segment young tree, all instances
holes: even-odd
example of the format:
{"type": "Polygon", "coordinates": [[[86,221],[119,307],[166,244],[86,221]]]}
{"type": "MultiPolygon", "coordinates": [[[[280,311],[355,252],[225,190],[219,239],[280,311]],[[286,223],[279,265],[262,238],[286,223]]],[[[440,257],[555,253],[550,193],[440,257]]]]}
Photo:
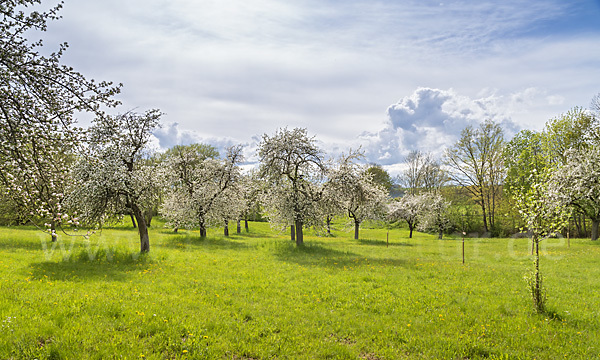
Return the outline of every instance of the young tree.
{"type": "Polygon", "coordinates": [[[107,218],[131,212],[137,222],[140,239],[140,252],[148,252],[150,247],[147,224],[144,214],[144,205],[156,202],[155,196],[161,186],[156,163],[145,161],[147,157],[146,148],[153,130],[158,127],[161,114],[158,110],[150,110],[143,114],[129,112],[113,117],[97,118],[90,130],[87,153],[78,160],[73,172],[74,182],[69,195],[70,205],[79,212],[83,221],[88,224],[103,224],[107,218]]]}
{"type": "Polygon", "coordinates": [[[534,268],[532,274],[528,279],[530,292],[532,296],[534,310],[540,313],[545,312],[545,291],[543,287],[543,281],[540,269],[539,244],[542,240],[559,231],[564,227],[568,218],[568,212],[566,208],[560,201],[556,201],[557,196],[556,189],[549,188],[549,172],[543,172],[539,173],[536,169],[532,169],[527,183],[513,187],[512,192],[515,202],[521,216],[532,236],[532,243],[535,249],[534,258],[534,268]]]}
{"type": "Polygon", "coordinates": [[[388,192],[381,186],[373,181],[371,173],[364,167],[356,163],[356,160],[362,157],[361,153],[351,151],[348,155],[342,156],[338,163],[328,173],[328,180],[325,187],[330,187],[335,195],[339,200],[343,209],[347,212],[348,216],[354,223],[355,234],[354,238],[358,241],[360,224],[367,219],[377,219],[382,218],[386,210],[385,205],[388,198],[388,192]]]}
{"type": "Polygon", "coordinates": [[[74,115],[85,110],[101,116],[100,107],[117,105],[112,96],[119,92],[119,87],[113,87],[110,83],[89,81],[81,74],[61,63],[63,54],[67,47],[66,43],[58,46],[58,50],[47,56],[42,55],[45,49],[41,41],[29,41],[27,37],[46,30],[48,22],[59,18],[60,4],[45,12],[30,9],[40,7],[40,1],[33,0],[5,1],[0,4],[0,75],[0,180],[8,191],[8,199],[16,206],[23,209],[29,221],[39,218],[48,220],[55,241],[55,227],[72,220],[64,211],[64,192],[69,166],[73,158],[71,154],[77,149],[82,131],[74,127],[74,115]]]}
{"type": "Polygon", "coordinates": [[[320,192],[315,182],[320,181],[325,171],[322,151],[316,146],[314,138],[309,137],[306,129],[296,128],[290,130],[284,128],[279,130],[272,136],[264,134],[258,150],[258,155],[261,163],[260,168],[260,176],[268,182],[267,194],[263,197],[265,206],[270,213],[271,220],[279,222],[285,225],[294,225],[295,239],[297,245],[303,245],[303,228],[305,224],[318,221],[320,213],[317,204],[320,199],[320,192]]]}
{"type": "Polygon", "coordinates": [[[502,156],[504,144],[503,131],[500,125],[491,120],[487,120],[481,124],[478,129],[474,129],[470,126],[464,129],[458,142],[452,147],[446,150],[445,163],[450,170],[450,176],[453,181],[468,190],[474,198],[476,203],[480,206],[482,211],[484,232],[488,232],[494,225],[496,205],[501,193],[501,186],[504,175],[503,171],[502,156]]]}
{"type": "Polygon", "coordinates": [[[409,238],[412,238],[413,232],[416,228],[424,210],[424,195],[416,195],[408,194],[398,200],[390,204],[389,209],[389,213],[388,215],[391,221],[397,221],[402,220],[406,221],[409,227],[409,238]]]}

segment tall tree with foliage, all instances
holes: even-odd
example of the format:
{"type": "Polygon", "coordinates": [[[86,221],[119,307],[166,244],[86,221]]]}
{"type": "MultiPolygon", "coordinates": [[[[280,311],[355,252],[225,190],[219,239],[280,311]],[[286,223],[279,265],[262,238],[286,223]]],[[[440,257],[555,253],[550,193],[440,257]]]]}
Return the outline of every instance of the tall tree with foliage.
{"type": "Polygon", "coordinates": [[[158,127],[161,114],[158,110],[150,110],[142,114],[129,112],[113,117],[104,117],[96,119],[89,131],[87,154],[81,156],[74,168],[73,174],[74,182],[69,194],[69,205],[78,211],[82,220],[89,225],[102,225],[106,220],[125,213],[132,213],[137,223],[140,240],[140,252],[148,252],[150,248],[148,229],[144,213],[144,205],[153,204],[161,186],[156,162],[146,161],[149,155],[147,146],[153,131],[158,127]]]}
{"type": "Polygon", "coordinates": [[[435,159],[431,153],[424,153],[419,150],[412,150],[407,156],[405,160],[406,169],[402,173],[399,178],[400,181],[407,190],[408,194],[415,195],[421,192],[437,192],[446,182],[447,176],[440,163],[435,159]]]}
{"type": "Polygon", "coordinates": [[[482,210],[483,230],[487,232],[494,227],[496,206],[501,195],[501,186],[504,176],[502,160],[502,154],[504,146],[503,130],[500,125],[491,120],[486,120],[476,129],[470,126],[464,129],[458,142],[445,152],[445,164],[450,170],[450,177],[454,182],[468,190],[482,210]]]}
{"type": "Polygon", "coordinates": [[[506,145],[503,152],[503,159],[506,170],[505,186],[508,193],[512,195],[513,188],[520,191],[529,189],[534,178],[531,177],[532,172],[539,174],[546,172],[550,166],[545,146],[546,142],[545,134],[529,130],[522,130],[513,137],[506,145]]]}
{"type": "Polygon", "coordinates": [[[373,164],[367,167],[366,171],[370,176],[373,182],[373,183],[377,184],[383,188],[389,195],[394,185],[394,181],[390,174],[379,164],[373,164]]]}
{"type": "Polygon", "coordinates": [[[405,162],[406,168],[399,177],[400,182],[406,189],[409,195],[416,195],[419,191],[423,184],[423,169],[425,161],[425,155],[419,150],[413,150],[405,157],[405,162]]]}
{"type": "Polygon", "coordinates": [[[272,214],[279,214],[271,217],[289,226],[293,226],[293,235],[297,245],[303,245],[303,225],[319,218],[318,203],[320,199],[320,190],[315,183],[321,180],[325,172],[325,168],[322,151],[317,147],[314,137],[309,137],[306,129],[298,128],[290,129],[284,128],[279,130],[272,136],[264,134],[259,145],[258,155],[260,160],[260,175],[268,184],[267,193],[263,198],[268,211],[272,214]]]}
{"type": "Polygon", "coordinates": [[[600,144],[600,118],[595,117],[592,113],[580,107],[574,107],[574,108],[548,121],[545,126],[544,130],[546,143],[545,144],[549,159],[553,165],[557,166],[564,165],[567,161],[567,152],[570,150],[582,150],[590,148],[600,144]]]}
{"type": "MultiPolygon", "coordinates": [[[[559,168],[567,163],[568,152],[572,151],[576,151],[584,153],[589,149],[600,145],[600,118],[593,113],[580,107],[576,107],[550,120],[546,124],[544,131],[544,149],[550,166],[554,168],[559,168]]],[[[579,234],[587,234],[585,217],[586,215],[580,207],[573,206],[573,217],[575,225],[579,234]]]]}
{"type": "Polygon", "coordinates": [[[62,64],[62,57],[67,47],[66,43],[57,46],[57,50],[49,55],[41,40],[32,41],[28,38],[47,30],[47,22],[59,19],[60,4],[46,11],[39,11],[42,1],[33,0],[5,1],[0,3],[0,111],[0,180],[7,191],[7,199],[23,210],[28,220],[43,219],[49,221],[49,228],[55,241],[55,227],[73,219],[64,212],[64,197],[69,165],[74,158],[70,155],[76,152],[83,130],[75,128],[75,115],[80,112],[91,112],[102,117],[101,106],[112,106],[118,103],[111,98],[119,91],[119,87],[113,87],[110,83],[90,81],[67,65],[62,64]]]}

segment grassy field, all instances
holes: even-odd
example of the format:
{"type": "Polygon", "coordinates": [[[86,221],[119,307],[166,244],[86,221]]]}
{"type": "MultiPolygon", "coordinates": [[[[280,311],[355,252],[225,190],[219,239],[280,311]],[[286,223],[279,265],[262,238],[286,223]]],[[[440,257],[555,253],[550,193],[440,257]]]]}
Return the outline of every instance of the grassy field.
{"type": "Polygon", "coordinates": [[[570,248],[562,238],[545,242],[542,264],[550,312],[544,315],[534,315],[524,276],[531,268],[528,239],[466,239],[466,264],[462,266],[461,239],[436,240],[434,236],[416,233],[416,238],[408,240],[406,230],[392,230],[386,245],[386,230],[368,229],[361,232],[363,240],[353,241],[350,233],[338,232],[331,238],[306,236],[306,246],[299,248],[261,223],[251,223],[250,233],[224,238],[215,231],[202,241],[196,232],[173,233],[160,227],[151,230],[151,253],[140,257],[135,229],[108,229],[88,240],[63,236],[53,249],[48,236],[32,229],[0,228],[0,359],[312,359],[581,359],[600,358],[600,244],[585,240],[572,240],[570,248]]]}

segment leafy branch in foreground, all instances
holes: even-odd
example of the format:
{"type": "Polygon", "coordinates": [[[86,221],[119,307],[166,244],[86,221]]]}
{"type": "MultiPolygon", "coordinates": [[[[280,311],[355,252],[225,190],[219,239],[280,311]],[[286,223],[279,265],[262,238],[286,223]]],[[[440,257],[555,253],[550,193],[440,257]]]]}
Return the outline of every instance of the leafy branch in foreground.
{"type": "Polygon", "coordinates": [[[40,7],[41,0],[21,0],[17,1],[1,1],[0,6],[0,103],[0,181],[8,199],[23,211],[30,222],[45,221],[54,241],[56,240],[56,227],[75,221],[64,209],[65,189],[68,179],[68,170],[80,143],[83,131],[75,127],[75,115],[80,112],[91,112],[102,118],[102,107],[111,107],[119,104],[112,97],[120,91],[120,86],[113,87],[111,83],[88,80],[72,68],[62,64],[62,56],[68,47],[66,43],[59,45],[58,50],[48,55],[42,55],[46,50],[41,40],[31,42],[28,37],[47,30],[47,22],[60,19],[59,13],[62,3],[44,12],[31,9],[40,7]]]}

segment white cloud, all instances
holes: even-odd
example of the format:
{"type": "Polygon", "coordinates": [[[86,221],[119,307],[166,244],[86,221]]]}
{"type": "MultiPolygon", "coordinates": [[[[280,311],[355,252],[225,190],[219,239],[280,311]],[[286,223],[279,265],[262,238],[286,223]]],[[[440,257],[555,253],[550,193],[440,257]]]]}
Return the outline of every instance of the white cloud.
{"type": "MultiPolygon", "coordinates": [[[[209,144],[217,148],[221,157],[225,155],[228,147],[240,144],[237,140],[227,137],[205,137],[195,131],[183,129],[180,128],[178,123],[171,122],[165,124],[160,128],[154,131],[151,147],[157,151],[164,151],[176,145],[187,145],[197,143],[209,144]]],[[[245,146],[243,153],[246,160],[251,162],[255,160],[256,138],[252,143],[241,144],[245,146]]]]}
{"type": "Polygon", "coordinates": [[[561,105],[565,102],[565,98],[562,96],[556,95],[552,95],[547,97],[548,104],[553,106],[557,105],[561,105]]]}
{"type": "Polygon", "coordinates": [[[478,127],[483,121],[490,119],[500,124],[504,128],[506,138],[510,139],[521,127],[515,123],[512,117],[515,113],[519,113],[523,106],[546,102],[547,98],[545,92],[532,88],[527,89],[521,92],[507,95],[499,95],[495,92],[488,90],[480,92],[481,98],[472,98],[459,94],[452,89],[446,90],[427,88],[418,88],[410,95],[403,98],[388,108],[388,120],[386,126],[378,132],[366,132],[361,135],[360,139],[369,159],[388,166],[402,162],[410,150],[419,150],[441,156],[444,149],[452,145],[459,139],[461,131],[468,126],[478,127]]]}

